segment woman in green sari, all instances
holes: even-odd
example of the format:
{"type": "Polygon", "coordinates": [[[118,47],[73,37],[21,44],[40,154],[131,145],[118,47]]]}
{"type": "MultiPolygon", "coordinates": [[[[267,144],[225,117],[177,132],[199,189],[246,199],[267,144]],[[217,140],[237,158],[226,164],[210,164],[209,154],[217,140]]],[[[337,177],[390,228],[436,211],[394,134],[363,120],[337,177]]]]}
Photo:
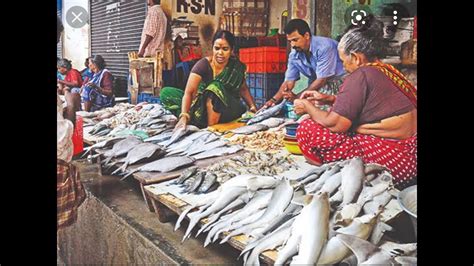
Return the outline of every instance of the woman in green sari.
{"type": "Polygon", "coordinates": [[[164,107],[179,117],[179,120],[175,128],[183,127],[188,124],[192,124],[202,128],[216,124],[229,122],[238,118],[247,110],[240,100],[242,97],[248,106],[250,111],[255,112],[257,111],[252,97],[245,81],[245,75],[246,65],[241,62],[236,58],[232,56],[235,40],[234,36],[228,31],[217,31],[213,38],[213,55],[199,60],[192,69],[184,92],[179,89],[171,87],[164,87],[160,93],[160,98],[164,107]]]}

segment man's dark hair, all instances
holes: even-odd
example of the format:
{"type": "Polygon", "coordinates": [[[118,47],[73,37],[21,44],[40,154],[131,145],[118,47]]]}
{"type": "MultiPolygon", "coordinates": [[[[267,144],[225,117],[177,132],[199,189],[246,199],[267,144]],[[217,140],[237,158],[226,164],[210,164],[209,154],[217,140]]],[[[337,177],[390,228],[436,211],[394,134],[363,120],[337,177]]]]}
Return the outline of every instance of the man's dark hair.
{"type": "Polygon", "coordinates": [[[152,0],[155,5],[159,5],[161,2],[161,0],[152,0]]]}
{"type": "Polygon", "coordinates": [[[291,19],[285,27],[284,31],[286,34],[290,34],[297,30],[300,35],[304,35],[307,31],[311,36],[311,31],[309,26],[306,21],[305,21],[301,19],[293,19],[292,21],[291,19]]]}
{"type": "Polygon", "coordinates": [[[230,32],[225,30],[219,30],[221,31],[217,31],[214,35],[212,43],[214,46],[214,42],[218,39],[224,39],[228,42],[231,49],[233,50],[235,45],[235,39],[234,35],[230,32]]]}
{"type": "Polygon", "coordinates": [[[92,57],[91,56],[91,61],[101,70],[105,68],[106,66],[106,65],[105,61],[101,55],[96,55],[92,57]]]}
{"type": "Polygon", "coordinates": [[[60,38],[62,31],[63,33],[64,28],[60,18],[57,15],[57,43],[59,43],[60,38]]]}

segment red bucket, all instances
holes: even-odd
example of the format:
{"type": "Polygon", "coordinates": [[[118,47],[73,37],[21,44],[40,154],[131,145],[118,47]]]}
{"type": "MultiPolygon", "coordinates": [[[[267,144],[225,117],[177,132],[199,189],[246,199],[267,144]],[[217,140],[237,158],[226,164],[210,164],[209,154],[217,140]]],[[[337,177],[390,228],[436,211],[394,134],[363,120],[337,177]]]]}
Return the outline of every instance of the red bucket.
{"type": "Polygon", "coordinates": [[[73,145],[74,149],[73,156],[74,156],[82,152],[83,150],[83,119],[81,116],[77,115],[76,116],[76,122],[74,130],[72,137],[73,145]]]}

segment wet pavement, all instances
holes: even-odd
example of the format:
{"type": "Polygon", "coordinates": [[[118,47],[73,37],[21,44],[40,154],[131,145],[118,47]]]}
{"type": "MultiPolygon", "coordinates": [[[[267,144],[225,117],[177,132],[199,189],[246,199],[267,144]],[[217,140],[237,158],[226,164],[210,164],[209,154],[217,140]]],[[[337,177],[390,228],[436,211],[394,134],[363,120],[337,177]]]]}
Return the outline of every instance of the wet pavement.
{"type": "Polygon", "coordinates": [[[78,221],[73,225],[59,234],[59,253],[63,261],[67,264],[99,264],[122,263],[147,264],[156,263],[189,264],[236,264],[239,252],[227,244],[222,245],[212,244],[205,248],[203,246],[205,234],[200,235],[197,239],[193,237],[181,243],[188,221],[183,222],[181,228],[175,232],[173,228],[177,217],[166,223],[161,223],[155,213],[150,212],[142,197],[138,182],[133,177],[121,182],[118,176],[100,175],[100,169],[98,164],[90,164],[85,161],[74,161],[81,173],[81,178],[88,193],[88,199],[79,207],[78,221]]]}

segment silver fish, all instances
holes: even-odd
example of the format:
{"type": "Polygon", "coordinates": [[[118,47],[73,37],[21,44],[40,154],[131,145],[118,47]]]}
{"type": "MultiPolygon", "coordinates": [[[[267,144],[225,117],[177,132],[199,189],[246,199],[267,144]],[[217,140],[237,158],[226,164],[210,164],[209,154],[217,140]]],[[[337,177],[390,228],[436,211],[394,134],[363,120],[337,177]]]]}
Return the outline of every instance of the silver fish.
{"type": "Polygon", "coordinates": [[[259,124],[265,125],[269,128],[273,128],[278,126],[286,121],[288,119],[282,118],[271,117],[269,118],[264,120],[258,123],[259,124]]]}
{"type": "Polygon", "coordinates": [[[300,236],[300,241],[298,247],[298,255],[293,258],[291,265],[297,264],[312,265],[317,263],[323,248],[328,240],[329,224],[329,198],[327,192],[318,192],[312,199],[311,203],[304,207],[299,216],[296,217],[293,227],[298,226],[300,230],[309,223],[309,224],[313,225],[305,228],[300,236]]]}
{"type": "Polygon", "coordinates": [[[183,136],[191,132],[199,131],[199,128],[195,127],[197,126],[190,125],[188,125],[184,128],[180,128],[175,131],[174,132],[170,139],[159,144],[162,145],[165,147],[169,147],[168,146],[175,142],[183,136]]]}
{"type": "Polygon", "coordinates": [[[190,156],[201,153],[202,152],[209,151],[226,145],[228,142],[224,140],[218,140],[211,142],[195,148],[195,149],[192,150],[187,152],[185,155],[190,156]]]}
{"type": "Polygon", "coordinates": [[[115,171],[111,173],[112,175],[118,172],[124,172],[128,165],[131,165],[136,163],[143,162],[146,160],[151,160],[155,159],[164,154],[161,146],[151,143],[140,143],[129,151],[124,159],[118,161],[123,162],[123,165],[115,170],[115,171]]]}
{"type": "Polygon", "coordinates": [[[143,141],[145,142],[150,142],[157,143],[165,141],[169,139],[170,139],[173,134],[172,130],[168,130],[170,131],[166,131],[162,132],[158,135],[153,136],[148,138],[143,141]]]}
{"type": "Polygon", "coordinates": [[[220,147],[215,149],[202,152],[198,154],[191,156],[197,160],[219,156],[231,154],[235,153],[243,149],[243,146],[239,145],[232,145],[230,146],[226,146],[220,147]]]}
{"type": "Polygon", "coordinates": [[[260,131],[268,130],[270,128],[266,125],[262,124],[252,124],[254,125],[249,125],[240,127],[229,131],[235,134],[244,134],[246,135],[254,133],[260,131]]]}
{"type": "Polygon", "coordinates": [[[197,166],[193,166],[195,167],[190,167],[184,170],[181,174],[176,180],[175,183],[177,184],[181,184],[187,179],[194,175],[197,172],[198,168],[197,166]]]}
{"type": "Polygon", "coordinates": [[[253,249],[249,257],[245,260],[244,265],[255,265],[259,266],[260,264],[259,259],[259,255],[266,250],[270,250],[275,248],[283,244],[286,240],[291,230],[291,226],[286,227],[282,228],[271,233],[259,242],[253,249]]]}
{"type": "MultiPolygon", "coordinates": [[[[349,226],[345,227],[339,228],[336,232],[355,236],[365,240],[369,237],[372,230],[376,222],[377,218],[381,211],[374,213],[355,218],[349,226]]],[[[335,264],[339,262],[349,255],[350,251],[336,236],[330,238],[328,242],[323,249],[320,257],[317,264],[335,264]]]]}
{"type": "Polygon", "coordinates": [[[266,109],[260,109],[259,112],[255,113],[257,114],[247,122],[247,125],[251,125],[252,124],[257,123],[268,118],[278,115],[283,108],[285,104],[287,101],[287,99],[283,99],[283,101],[282,102],[278,104],[266,109]]]}
{"type": "Polygon", "coordinates": [[[393,257],[394,254],[386,251],[378,247],[367,241],[354,236],[343,234],[338,234],[336,237],[350,249],[356,255],[357,259],[359,265],[393,265],[397,264],[393,257]]]}
{"type": "Polygon", "coordinates": [[[343,192],[343,199],[342,206],[356,201],[360,192],[361,192],[363,186],[363,182],[365,177],[364,170],[364,166],[363,162],[361,158],[357,157],[350,160],[350,163],[343,167],[341,171],[342,177],[341,185],[341,189],[343,192]]]}
{"type": "Polygon", "coordinates": [[[115,143],[111,150],[106,151],[103,155],[107,158],[106,159],[103,164],[108,164],[108,163],[112,158],[126,154],[129,151],[137,145],[143,142],[140,139],[133,136],[127,136],[126,138],[115,143]]]}
{"type": "Polygon", "coordinates": [[[168,172],[178,168],[181,167],[195,163],[195,159],[191,157],[165,157],[165,158],[154,161],[150,163],[148,163],[127,173],[121,180],[123,180],[132,174],[139,171],[152,172],[168,172]]]}
{"type": "Polygon", "coordinates": [[[217,176],[213,173],[212,172],[208,172],[205,176],[203,181],[198,191],[200,193],[204,193],[208,191],[214,183],[216,183],[217,176]]]}

